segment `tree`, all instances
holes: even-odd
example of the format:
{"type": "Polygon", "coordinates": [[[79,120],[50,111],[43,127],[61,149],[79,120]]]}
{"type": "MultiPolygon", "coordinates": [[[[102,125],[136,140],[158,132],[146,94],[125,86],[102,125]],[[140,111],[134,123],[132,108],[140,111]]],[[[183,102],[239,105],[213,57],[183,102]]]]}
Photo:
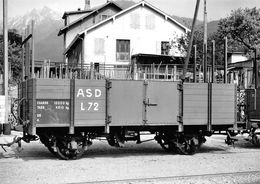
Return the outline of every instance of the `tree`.
{"type": "MultiPolygon", "coordinates": [[[[9,81],[9,83],[13,84],[17,84],[21,78],[22,65],[21,58],[21,45],[22,39],[20,35],[18,34],[16,30],[13,29],[8,31],[8,61],[11,68],[11,77],[9,81]]],[[[3,57],[3,35],[0,35],[0,73],[4,73],[3,69],[4,64],[3,57]]]]}
{"type": "MultiPolygon", "coordinates": [[[[245,52],[249,56],[254,57],[253,54],[254,48],[260,48],[260,9],[255,8],[249,9],[250,8],[241,9],[241,8],[231,12],[229,16],[220,20],[218,24],[218,28],[217,31],[208,36],[208,60],[210,63],[211,57],[211,41],[215,39],[216,47],[216,65],[223,65],[224,59],[224,37],[228,37],[228,52],[235,51],[233,52],[240,51],[245,52]]],[[[202,64],[202,58],[203,52],[202,54],[203,42],[203,26],[197,26],[194,36],[194,40],[193,44],[197,44],[197,59],[200,64],[202,64]]],[[[176,39],[177,40],[175,44],[179,50],[180,49],[184,53],[186,52],[190,37],[190,33],[180,38],[176,39]]],[[[193,53],[191,55],[191,62],[192,64],[193,53]]]]}
{"type": "MultiPolygon", "coordinates": [[[[217,33],[218,32],[211,33],[213,34],[208,35],[207,46],[208,44],[207,51],[207,56],[209,64],[211,60],[211,54],[212,50],[211,43],[212,40],[215,40],[216,44],[216,65],[222,65],[223,63],[224,42],[223,38],[217,33]]],[[[204,37],[203,28],[202,26],[197,26],[195,30],[194,35],[193,45],[197,45],[197,63],[201,65],[203,64],[203,41],[204,37]]],[[[176,39],[175,38],[176,42],[172,44],[174,46],[178,48],[184,56],[187,51],[190,38],[191,35],[190,32],[187,34],[182,36],[182,37],[176,39]]],[[[193,63],[194,53],[195,52],[192,52],[190,58],[190,64],[192,64],[193,63]]]]}
{"type": "Polygon", "coordinates": [[[221,19],[218,25],[218,34],[223,37],[227,35],[229,42],[229,49],[233,49],[231,50],[236,51],[238,50],[247,52],[251,57],[254,49],[255,48],[260,46],[260,9],[254,8],[251,9],[247,8],[243,9],[241,8],[231,12],[231,13],[228,17],[221,19]]]}

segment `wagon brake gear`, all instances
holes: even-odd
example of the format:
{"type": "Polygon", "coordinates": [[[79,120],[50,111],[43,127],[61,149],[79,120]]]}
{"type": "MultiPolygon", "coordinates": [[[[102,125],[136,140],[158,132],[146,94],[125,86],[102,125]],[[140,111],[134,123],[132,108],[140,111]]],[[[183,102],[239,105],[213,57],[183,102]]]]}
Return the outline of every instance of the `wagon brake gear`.
{"type": "Polygon", "coordinates": [[[258,134],[256,132],[256,128],[254,127],[255,128],[251,128],[248,138],[249,141],[254,145],[259,145],[260,144],[260,140],[258,134]]]}
{"type": "Polygon", "coordinates": [[[194,154],[196,151],[199,145],[199,141],[196,140],[196,142],[194,141],[194,137],[190,138],[182,136],[177,138],[176,146],[180,154],[189,155],[194,154]]]}
{"type": "Polygon", "coordinates": [[[69,144],[69,148],[72,150],[77,150],[77,141],[76,143],[75,139],[72,139],[69,144]]]}
{"type": "Polygon", "coordinates": [[[225,139],[225,143],[228,145],[233,145],[234,147],[234,142],[239,140],[233,136],[231,136],[231,132],[229,131],[227,131],[227,138],[225,139]]]}
{"type": "Polygon", "coordinates": [[[177,152],[177,150],[174,138],[173,136],[167,133],[161,132],[159,132],[154,138],[160,145],[165,151],[170,152],[177,152]]]}

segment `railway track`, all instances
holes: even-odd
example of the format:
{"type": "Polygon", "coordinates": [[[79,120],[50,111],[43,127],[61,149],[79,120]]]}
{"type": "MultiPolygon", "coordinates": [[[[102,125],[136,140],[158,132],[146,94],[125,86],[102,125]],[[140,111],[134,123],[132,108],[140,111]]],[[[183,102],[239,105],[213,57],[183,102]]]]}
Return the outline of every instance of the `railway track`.
{"type": "Polygon", "coordinates": [[[180,183],[183,184],[187,183],[191,184],[207,183],[212,184],[210,183],[219,184],[225,183],[228,184],[241,184],[239,183],[248,184],[259,184],[260,182],[260,171],[247,171],[245,172],[241,172],[219,173],[213,174],[191,175],[178,176],[158,177],[145,178],[131,179],[118,180],[98,181],[85,182],[73,183],[69,183],[72,184],[124,184],[149,184],[153,183],[160,184],[172,183],[176,184],[180,183]]]}

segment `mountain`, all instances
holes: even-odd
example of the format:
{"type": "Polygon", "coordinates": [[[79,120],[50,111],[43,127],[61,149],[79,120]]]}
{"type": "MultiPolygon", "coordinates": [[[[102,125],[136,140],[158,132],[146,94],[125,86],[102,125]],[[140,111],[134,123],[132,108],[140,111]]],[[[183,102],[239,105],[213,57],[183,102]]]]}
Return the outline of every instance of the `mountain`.
{"type": "Polygon", "coordinates": [[[30,24],[31,20],[35,20],[36,24],[45,24],[51,22],[49,21],[58,20],[62,17],[61,16],[60,14],[45,6],[41,9],[34,9],[22,16],[13,18],[8,22],[9,27],[18,29],[19,30],[25,29],[26,25],[30,24]]]}
{"type": "MultiPolygon", "coordinates": [[[[208,22],[207,27],[207,31],[208,35],[210,35],[216,32],[217,32],[219,20],[213,20],[215,21],[208,22]]],[[[202,31],[203,31],[204,24],[202,23],[200,24],[199,24],[195,27],[198,29],[202,31]]]]}
{"type": "MultiPolygon", "coordinates": [[[[171,15],[172,18],[176,20],[176,21],[189,28],[190,29],[191,29],[193,20],[192,18],[182,17],[177,16],[175,15],[171,15]]],[[[196,21],[196,25],[199,25],[203,23],[202,21],[198,20],[196,21]]]]}
{"type": "Polygon", "coordinates": [[[31,11],[20,17],[16,17],[10,20],[8,23],[10,29],[17,29],[20,34],[24,33],[24,29],[29,25],[31,25],[31,20],[35,20],[35,59],[38,60],[51,59],[49,60],[60,62],[58,61],[62,61],[63,57],[62,53],[63,51],[63,37],[58,37],[57,34],[59,30],[63,25],[63,21],[61,18],[62,15],[54,11],[47,7],[43,7],[42,9],[34,9],[31,11]]]}
{"type": "Polygon", "coordinates": [[[218,27],[219,20],[217,20],[209,22],[207,26],[208,28],[208,34],[211,34],[217,31],[218,27]]]}
{"type": "MultiPolygon", "coordinates": [[[[180,17],[173,15],[172,14],[172,18],[176,20],[177,21],[190,29],[191,29],[193,19],[192,18],[180,17]]],[[[207,27],[208,35],[210,35],[217,31],[218,27],[219,20],[216,20],[208,22],[207,27]]],[[[204,21],[198,20],[196,22],[196,28],[202,30],[203,30],[203,26],[204,26],[203,22],[204,21]]]]}

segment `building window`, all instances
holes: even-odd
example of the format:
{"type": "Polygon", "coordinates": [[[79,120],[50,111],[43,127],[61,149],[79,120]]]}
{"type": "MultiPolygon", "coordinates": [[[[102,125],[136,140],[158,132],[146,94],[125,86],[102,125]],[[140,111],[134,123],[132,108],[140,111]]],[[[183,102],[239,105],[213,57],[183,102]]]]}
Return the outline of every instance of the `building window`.
{"type": "Polygon", "coordinates": [[[130,27],[134,29],[139,29],[140,27],[140,15],[138,14],[131,14],[131,18],[129,19],[131,19],[130,23],[130,27]]]}
{"type": "Polygon", "coordinates": [[[155,29],[155,16],[153,15],[146,15],[146,29],[150,29],[151,30],[155,29]]]}
{"type": "Polygon", "coordinates": [[[170,47],[170,43],[165,41],[162,41],[161,44],[161,54],[164,55],[169,55],[170,47]]]}
{"type": "Polygon", "coordinates": [[[103,14],[99,15],[100,22],[101,21],[102,21],[108,18],[110,16],[103,14]]]}
{"type": "Polygon", "coordinates": [[[92,23],[95,24],[96,22],[94,14],[92,17],[92,23]]]}
{"type": "Polygon", "coordinates": [[[129,62],[130,60],[130,40],[116,40],[116,60],[120,62],[129,62]]]}
{"type": "Polygon", "coordinates": [[[100,55],[104,54],[104,42],[105,42],[103,38],[95,38],[94,42],[95,41],[94,45],[95,43],[94,47],[95,45],[95,53],[96,55],[100,55]]]}

